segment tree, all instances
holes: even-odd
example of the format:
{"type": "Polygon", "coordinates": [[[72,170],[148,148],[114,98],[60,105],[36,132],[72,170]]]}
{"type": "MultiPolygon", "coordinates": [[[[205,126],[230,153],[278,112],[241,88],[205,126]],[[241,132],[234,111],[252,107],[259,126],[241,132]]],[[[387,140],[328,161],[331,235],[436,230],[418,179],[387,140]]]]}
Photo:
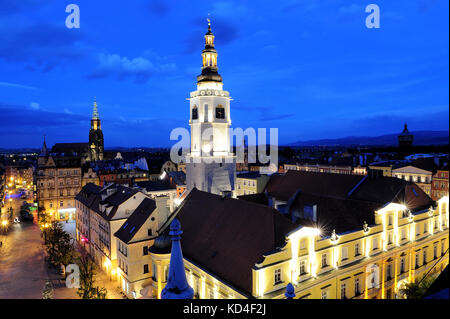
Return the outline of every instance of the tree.
{"type": "Polygon", "coordinates": [[[74,258],[74,252],[75,254],[73,243],[69,233],[64,230],[60,223],[56,222],[52,224],[50,228],[44,230],[46,235],[46,239],[45,244],[47,253],[50,263],[55,266],[66,265],[72,262],[74,258]]]}
{"type": "Polygon", "coordinates": [[[423,297],[435,279],[435,274],[431,274],[427,276],[426,275],[419,278],[414,282],[411,282],[405,283],[399,292],[402,296],[403,294],[406,299],[419,299],[423,298],[423,297]]]}
{"type": "Polygon", "coordinates": [[[96,271],[96,266],[94,262],[88,255],[84,253],[79,257],[80,279],[80,287],[76,293],[83,299],[105,299],[107,292],[106,288],[102,287],[94,286],[94,278],[96,271]]]}

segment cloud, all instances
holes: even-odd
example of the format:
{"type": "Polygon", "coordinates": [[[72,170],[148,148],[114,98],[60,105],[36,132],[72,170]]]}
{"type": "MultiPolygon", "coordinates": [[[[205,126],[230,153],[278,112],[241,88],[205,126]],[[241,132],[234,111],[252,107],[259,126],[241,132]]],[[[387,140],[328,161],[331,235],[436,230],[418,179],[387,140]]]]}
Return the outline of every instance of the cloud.
{"type": "Polygon", "coordinates": [[[259,114],[258,120],[261,121],[271,121],[289,118],[295,115],[295,113],[283,114],[274,114],[273,112],[274,108],[265,106],[252,106],[236,104],[237,105],[233,105],[233,109],[237,111],[241,111],[247,113],[247,114],[251,113],[255,113],[259,114]]]}
{"type": "Polygon", "coordinates": [[[39,110],[40,108],[40,104],[35,102],[31,102],[33,103],[30,103],[30,107],[35,110],[39,110]]]}
{"type": "Polygon", "coordinates": [[[65,113],[70,115],[74,113],[67,108],[64,108],[64,113],[65,113]]]}
{"type": "Polygon", "coordinates": [[[170,8],[165,2],[157,0],[153,0],[148,3],[147,5],[148,11],[152,14],[159,17],[166,16],[168,13],[170,9],[170,8]]]}
{"type": "Polygon", "coordinates": [[[84,34],[79,30],[70,30],[66,28],[46,23],[37,23],[24,26],[11,24],[6,28],[0,28],[0,58],[8,62],[23,63],[28,70],[33,71],[39,70],[45,72],[49,71],[56,67],[64,64],[68,64],[85,56],[89,53],[90,49],[86,44],[84,34]]]}
{"type": "MultiPolygon", "coordinates": [[[[219,46],[228,44],[232,42],[240,37],[239,28],[235,24],[230,21],[223,18],[213,18],[211,26],[212,26],[212,31],[215,36],[215,44],[219,46]]],[[[192,53],[201,51],[204,47],[204,42],[203,35],[207,30],[207,21],[203,18],[197,18],[192,21],[192,24],[198,27],[198,29],[189,34],[189,35],[185,42],[185,53],[189,54],[192,53]]]]}
{"type": "Polygon", "coordinates": [[[7,82],[0,82],[0,86],[5,87],[14,88],[18,88],[32,90],[37,90],[37,88],[32,86],[30,86],[19,84],[7,82]]]}
{"type": "Polygon", "coordinates": [[[289,118],[295,115],[295,113],[291,113],[287,114],[280,114],[276,115],[270,114],[262,115],[259,120],[262,121],[272,121],[284,119],[289,118]]]}
{"type": "Polygon", "coordinates": [[[11,129],[17,129],[19,128],[24,131],[28,131],[31,133],[39,127],[49,127],[58,128],[70,126],[75,126],[79,123],[89,123],[89,117],[70,113],[72,114],[58,112],[54,112],[42,110],[40,107],[36,108],[31,107],[31,104],[36,102],[32,102],[29,107],[5,103],[0,103],[0,114],[5,115],[2,119],[8,119],[0,121],[0,133],[8,132],[11,129]]]}
{"type": "Polygon", "coordinates": [[[42,4],[42,1],[36,0],[22,0],[18,1],[14,0],[3,0],[0,7],[0,17],[3,17],[21,13],[26,10],[34,10],[37,6],[42,4]]]}
{"type": "Polygon", "coordinates": [[[176,65],[173,63],[165,63],[158,65],[156,65],[146,58],[140,57],[130,59],[127,57],[116,54],[105,54],[101,53],[98,57],[98,67],[87,77],[93,79],[110,77],[114,77],[121,81],[130,79],[133,79],[135,83],[146,83],[152,75],[156,73],[169,72],[175,69],[176,65]]]}

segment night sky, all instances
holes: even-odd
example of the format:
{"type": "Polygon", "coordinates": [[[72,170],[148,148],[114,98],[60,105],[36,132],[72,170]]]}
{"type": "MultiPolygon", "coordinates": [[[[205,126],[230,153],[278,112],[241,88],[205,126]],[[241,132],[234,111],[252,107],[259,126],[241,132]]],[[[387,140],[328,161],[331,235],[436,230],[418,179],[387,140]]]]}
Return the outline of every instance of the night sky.
{"type": "Polygon", "coordinates": [[[45,133],[48,146],[58,142],[87,142],[93,101],[96,95],[105,138],[105,147],[124,146],[170,146],[169,134],[174,127],[188,127],[189,103],[186,99],[196,88],[196,77],[201,71],[201,57],[209,12],[219,55],[219,72],[224,78],[224,88],[232,95],[231,113],[232,127],[278,127],[280,144],[303,140],[343,137],[353,135],[373,136],[400,132],[406,120],[411,130],[448,130],[449,122],[449,48],[448,35],[449,15],[449,0],[414,0],[378,1],[311,0],[161,1],[122,1],[0,0],[0,148],[40,147],[45,133]],[[365,25],[365,5],[377,3],[381,10],[381,29],[368,29],[365,25]],[[71,3],[79,4],[81,14],[81,29],[67,29],[65,6],[71,3]]]}

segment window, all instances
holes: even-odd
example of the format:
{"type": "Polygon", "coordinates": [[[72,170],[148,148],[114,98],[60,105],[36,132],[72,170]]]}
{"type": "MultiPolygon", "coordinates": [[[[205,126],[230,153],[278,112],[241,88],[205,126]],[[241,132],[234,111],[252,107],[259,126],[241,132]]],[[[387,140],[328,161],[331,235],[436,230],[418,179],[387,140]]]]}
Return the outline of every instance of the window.
{"type": "Polygon", "coordinates": [[[427,228],[428,224],[426,221],[424,224],[424,231],[422,232],[427,233],[428,231],[428,226],[427,228]]]}
{"type": "Polygon", "coordinates": [[[341,250],[341,261],[346,261],[344,260],[348,259],[348,248],[346,247],[342,247],[341,250]]]}
{"type": "Polygon", "coordinates": [[[386,280],[389,281],[392,279],[391,266],[391,264],[388,264],[386,270],[386,280]]]}
{"type": "Polygon", "coordinates": [[[419,236],[420,234],[420,226],[418,223],[416,226],[416,235],[419,236]]]}
{"type": "Polygon", "coordinates": [[[437,257],[437,244],[435,244],[433,248],[433,258],[436,259],[437,257]]]}
{"type": "Polygon", "coordinates": [[[388,224],[389,226],[392,225],[392,217],[390,214],[388,217],[388,224]]]}
{"type": "Polygon", "coordinates": [[[322,268],[329,266],[327,264],[327,254],[322,254],[322,268]]]}
{"type": "Polygon", "coordinates": [[[415,258],[415,267],[416,269],[419,268],[419,255],[420,254],[416,253],[415,258]]]}
{"type": "Polygon", "coordinates": [[[306,262],[307,261],[304,260],[300,261],[299,269],[300,273],[300,275],[303,275],[307,273],[306,266],[306,262]]]}
{"type": "Polygon", "coordinates": [[[221,104],[219,104],[216,109],[216,118],[219,119],[225,119],[225,110],[221,104]]]}
{"type": "Polygon", "coordinates": [[[388,234],[388,245],[392,244],[392,234],[390,231],[388,234]]]}
{"type": "Polygon", "coordinates": [[[305,215],[303,216],[306,220],[307,219],[315,221],[316,219],[315,209],[315,205],[304,205],[303,214],[305,215]]]}
{"type": "Polygon", "coordinates": [[[377,250],[378,248],[378,238],[374,237],[376,238],[373,238],[372,243],[373,250],[377,250]]]}
{"type": "Polygon", "coordinates": [[[152,266],[152,278],[156,281],[158,280],[157,275],[157,267],[155,263],[153,263],[152,266]]]}
{"type": "Polygon", "coordinates": [[[146,264],[144,265],[144,269],[143,273],[146,274],[150,271],[149,270],[148,264],[146,264]]]}
{"type": "Polygon", "coordinates": [[[405,272],[405,258],[401,258],[400,263],[400,272],[401,274],[405,272]]]}
{"type": "Polygon", "coordinates": [[[341,299],[346,299],[346,284],[344,283],[342,284],[341,285],[341,299]]]}
{"type": "Polygon", "coordinates": [[[355,296],[357,296],[361,294],[360,283],[359,278],[355,278],[355,296]]]}
{"type": "Polygon", "coordinates": [[[63,201],[60,201],[60,206],[62,209],[63,205],[63,201]]]}
{"type": "Polygon", "coordinates": [[[355,256],[359,256],[360,254],[360,245],[361,244],[357,243],[355,245],[355,256]]]}
{"type": "Polygon", "coordinates": [[[328,294],[326,290],[322,290],[321,297],[321,299],[328,299],[327,296],[328,298],[328,294]]]}
{"type": "Polygon", "coordinates": [[[281,283],[281,269],[276,269],[274,272],[274,283],[275,285],[281,283]]]}
{"type": "Polygon", "coordinates": [[[144,246],[143,249],[143,253],[144,257],[146,255],[148,255],[148,246],[144,246]]]}
{"type": "Polygon", "coordinates": [[[194,120],[198,119],[198,109],[196,105],[194,105],[194,108],[192,110],[192,120],[194,120]]]}
{"type": "Polygon", "coordinates": [[[425,247],[423,250],[423,264],[424,266],[427,262],[427,251],[425,247]]]}
{"type": "Polygon", "coordinates": [[[406,230],[404,227],[401,231],[401,238],[402,240],[406,239],[406,230]]]}
{"type": "Polygon", "coordinates": [[[152,229],[148,229],[148,236],[152,236],[152,229]]]}

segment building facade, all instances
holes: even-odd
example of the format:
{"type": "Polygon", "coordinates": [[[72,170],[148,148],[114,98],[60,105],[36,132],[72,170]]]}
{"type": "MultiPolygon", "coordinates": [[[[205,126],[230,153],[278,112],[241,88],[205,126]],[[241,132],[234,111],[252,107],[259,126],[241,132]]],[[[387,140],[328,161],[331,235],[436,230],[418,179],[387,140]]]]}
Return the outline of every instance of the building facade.
{"type": "Polygon", "coordinates": [[[235,192],[236,196],[248,195],[255,194],[263,192],[264,189],[270,177],[267,175],[260,174],[256,172],[245,173],[237,174],[236,181],[235,192]]]}
{"type": "MultiPolygon", "coordinates": [[[[303,213],[311,213],[311,221],[302,217],[293,228],[277,210],[275,214],[283,219],[268,219],[276,223],[265,224],[264,219],[271,216],[271,212],[259,204],[246,203],[242,200],[228,199],[194,190],[187,197],[166,223],[166,230],[172,217],[179,218],[183,227],[183,251],[186,274],[189,284],[194,290],[194,298],[208,299],[217,298],[285,298],[286,284],[292,283],[297,299],[380,299],[403,298],[400,291],[404,284],[418,280],[424,274],[441,272],[448,264],[449,228],[449,196],[441,198],[436,204],[415,185],[393,178],[368,181],[366,176],[358,181],[357,176],[348,176],[330,197],[322,198],[315,211],[304,210],[303,213]],[[267,241],[264,247],[258,246],[262,239],[254,243],[246,234],[259,238],[259,233],[264,233],[265,240],[272,235],[268,229],[275,229],[275,250],[267,241]],[[397,189],[400,197],[391,194],[375,195],[366,192],[387,186],[397,189]],[[253,264],[240,264],[241,249],[245,252],[246,259],[254,260],[253,264]],[[361,208],[366,211],[358,217],[359,228],[350,223],[361,208]],[[373,205],[372,200],[389,198],[393,199],[384,204],[373,205]],[[327,211],[336,219],[324,220],[327,211]],[[353,190],[350,200],[346,198],[347,189],[353,190]],[[227,211],[230,219],[225,219],[220,211],[227,211]],[[242,226],[247,218],[254,221],[247,226],[242,226]],[[356,211],[344,212],[348,204],[356,211]],[[200,201],[204,207],[196,207],[192,204],[200,201]],[[335,198],[341,193],[345,195],[340,201],[335,198]],[[228,236],[228,229],[234,229],[233,236],[228,236]],[[336,225],[337,232],[326,229],[336,225]],[[247,271],[252,279],[246,282],[247,271]],[[230,250],[234,252],[234,257],[229,256],[230,250]],[[336,217],[338,211],[345,215],[336,217]],[[366,203],[361,206],[362,197],[366,203]],[[226,242],[226,248],[219,243],[226,242]],[[276,241],[277,235],[284,234],[276,241]],[[213,226],[219,222],[221,227],[213,226]]],[[[158,273],[169,265],[170,253],[159,245],[152,256],[158,273]]],[[[294,192],[291,213],[295,213],[296,198],[304,196],[304,203],[313,203],[317,196],[294,192]]],[[[275,184],[276,188],[268,189],[270,196],[277,196],[276,190],[287,190],[287,184],[278,180],[275,184]]],[[[165,284],[163,280],[155,280],[153,284],[154,294],[158,296],[165,284]]],[[[329,192],[328,186],[312,186],[308,189],[329,192]]],[[[302,183],[311,184],[311,179],[302,183]]]]}
{"type": "Polygon", "coordinates": [[[91,127],[89,133],[89,161],[100,161],[104,159],[104,140],[103,133],[101,127],[101,121],[99,117],[97,103],[95,99],[94,104],[93,113],[91,121],[91,127]]]}
{"type": "Polygon", "coordinates": [[[222,78],[218,73],[217,52],[214,46],[214,36],[209,22],[208,31],[205,35],[205,47],[202,53],[203,63],[202,72],[197,78],[197,90],[190,93],[190,116],[191,140],[190,151],[186,157],[186,175],[188,192],[194,188],[218,194],[225,193],[230,193],[234,192],[236,169],[236,157],[231,151],[230,138],[230,127],[231,123],[230,110],[230,97],[229,92],[223,90],[222,78]]]}
{"type": "Polygon", "coordinates": [[[437,172],[433,175],[432,179],[431,192],[431,196],[434,200],[438,200],[445,196],[449,196],[449,171],[448,164],[442,168],[437,170],[437,172]]]}
{"type": "Polygon", "coordinates": [[[70,157],[59,157],[50,155],[49,156],[44,139],[44,143],[38,159],[38,166],[36,172],[36,199],[38,203],[39,210],[50,216],[52,220],[60,221],[63,220],[75,219],[75,197],[81,189],[81,169],[79,159],[70,157]]]}
{"type": "Polygon", "coordinates": [[[433,173],[430,171],[422,169],[417,167],[411,166],[407,166],[399,168],[392,170],[392,176],[398,178],[408,181],[416,183],[427,195],[431,197],[431,186],[432,186],[431,182],[433,173]]]}

